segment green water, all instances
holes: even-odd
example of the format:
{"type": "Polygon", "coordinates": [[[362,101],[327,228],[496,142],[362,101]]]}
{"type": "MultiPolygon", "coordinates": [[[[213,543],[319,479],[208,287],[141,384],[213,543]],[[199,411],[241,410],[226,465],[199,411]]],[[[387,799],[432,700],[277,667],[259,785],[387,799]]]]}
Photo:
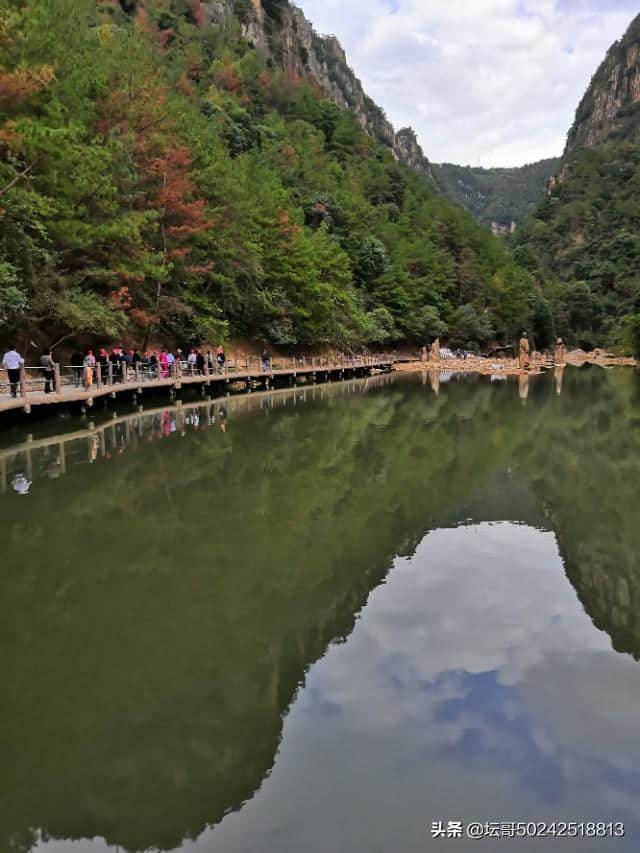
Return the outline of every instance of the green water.
{"type": "Polygon", "coordinates": [[[639,850],[640,841],[640,380],[633,370],[566,369],[560,395],[552,375],[532,379],[529,388],[476,377],[437,382],[427,375],[396,376],[154,411],[49,421],[0,436],[0,591],[3,618],[0,627],[0,850],[48,853],[161,850],[234,853],[413,853],[426,850],[639,850]],[[463,821],[624,821],[626,834],[620,838],[440,840],[432,837],[432,822],[463,821]]]}

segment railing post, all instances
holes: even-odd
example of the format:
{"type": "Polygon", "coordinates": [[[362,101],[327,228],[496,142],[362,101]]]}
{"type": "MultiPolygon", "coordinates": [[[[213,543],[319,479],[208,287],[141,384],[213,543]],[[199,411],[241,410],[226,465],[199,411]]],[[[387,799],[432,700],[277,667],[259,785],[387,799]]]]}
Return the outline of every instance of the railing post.
{"type": "Polygon", "coordinates": [[[96,361],[95,369],[96,371],[96,382],[97,388],[102,388],[102,370],[100,362],[96,361]]]}
{"type": "Polygon", "coordinates": [[[60,396],[61,393],[61,381],[60,366],[57,362],[54,366],[54,383],[55,393],[60,396]]]}
{"type": "Polygon", "coordinates": [[[113,385],[113,364],[110,360],[108,363],[108,385],[111,386],[113,385]]]}
{"type": "Polygon", "coordinates": [[[20,396],[25,399],[26,396],[26,373],[24,364],[20,364],[20,396]]]}

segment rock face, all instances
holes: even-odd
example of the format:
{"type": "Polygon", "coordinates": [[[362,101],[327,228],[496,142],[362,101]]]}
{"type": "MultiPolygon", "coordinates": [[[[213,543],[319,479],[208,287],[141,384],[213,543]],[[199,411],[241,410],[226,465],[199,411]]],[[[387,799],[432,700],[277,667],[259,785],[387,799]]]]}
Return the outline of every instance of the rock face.
{"type": "Polygon", "coordinates": [[[244,37],[277,65],[316,84],[326,97],[342,108],[353,111],[362,126],[372,138],[389,148],[398,161],[417,170],[429,183],[435,184],[429,162],[422,150],[412,129],[406,127],[397,133],[382,109],[367,96],[360,81],[348,64],[344,50],[334,35],[322,36],[317,33],[302,11],[285,0],[220,0],[202,4],[209,19],[221,23],[229,15],[239,18],[242,24],[244,37]]]}
{"type": "Polygon", "coordinates": [[[590,85],[578,107],[574,123],[569,133],[565,152],[565,156],[580,148],[591,147],[610,141],[640,142],[640,14],[632,22],[623,38],[613,44],[591,81],[590,85]]]}

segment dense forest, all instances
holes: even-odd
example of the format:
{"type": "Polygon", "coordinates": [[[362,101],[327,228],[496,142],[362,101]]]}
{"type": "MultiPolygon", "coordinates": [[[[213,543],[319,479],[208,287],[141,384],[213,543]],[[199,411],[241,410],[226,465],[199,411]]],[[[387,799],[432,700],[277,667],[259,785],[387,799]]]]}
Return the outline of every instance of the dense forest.
{"type": "Polygon", "coordinates": [[[536,271],[545,280],[545,292],[551,305],[558,331],[586,348],[604,344],[617,351],[640,350],[640,171],[640,145],[608,143],[579,151],[564,164],[562,177],[542,202],[534,217],[527,221],[517,234],[515,255],[521,263],[536,271]]]}
{"type": "MultiPolygon", "coordinates": [[[[127,339],[145,345],[150,339],[196,345],[240,336],[283,346],[380,346],[422,342],[443,334],[455,345],[512,339],[527,325],[542,347],[550,342],[549,309],[532,273],[515,264],[506,247],[393,158],[389,150],[364,132],[354,115],[326,99],[316,85],[261,55],[243,36],[243,19],[251,4],[237,0],[234,14],[214,24],[199,0],[147,0],[143,3],[81,0],[0,0],[0,337],[55,344],[88,333],[101,340],[127,339]]],[[[266,28],[276,32],[284,0],[263,2],[266,28]]]]}
{"type": "Polygon", "coordinates": [[[480,223],[489,226],[495,225],[510,231],[512,224],[519,225],[525,218],[534,213],[545,191],[548,181],[557,170],[560,163],[560,158],[551,158],[520,167],[510,168],[486,168],[456,165],[447,163],[431,165],[431,170],[438,186],[449,199],[469,210],[480,223]]]}
{"type": "Polygon", "coordinates": [[[546,297],[551,306],[558,331],[586,348],[603,345],[620,352],[640,351],[640,135],[640,18],[639,14],[631,23],[623,38],[612,45],[593,77],[578,107],[559,169],[533,218],[526,222],[516,237],[515,257],[543,281],[546,297]]]}

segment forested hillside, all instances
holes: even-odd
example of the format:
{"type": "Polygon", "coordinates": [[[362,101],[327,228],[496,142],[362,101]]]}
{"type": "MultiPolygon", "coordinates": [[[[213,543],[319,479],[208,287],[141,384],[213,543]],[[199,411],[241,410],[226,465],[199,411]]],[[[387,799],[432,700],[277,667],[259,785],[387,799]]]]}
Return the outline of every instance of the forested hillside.
{"type": "Polygon", "coordinates": [[[431,170],[440,189],[450,200],[468,209],[479,222],[500,231],[511,231],[513,222],[516,226],[534,212],[545,192],[547,183],[559,166],[560,158],[552,158],[515,168],[486,168],[447,164],[431,164],[431,170]]]}
{"type": "MultiPolygon", "coordinates": [[[[384,345],[447,334],[453,344],[511,338],[548,311],[531,275],[516,265],[503,244],[429,188],[418,174],[397,163],[390,150],[364,131],[355,114],[328,100],[313,79],[283,68],[248,41],[244,21],[252,5],[246,0],[234,3],[235,14],[211,17],[211,6],[195,0],[102,0],[0,0],[0,337],[51,343],[89,332],[104,340],[124,337],[142,343],[152,337],[189,345],[241,336],[283,345],[384,345]]],[[[286,0],[262,0],[265,32],[277,33],[286,0]]]]}
{"type": "Polygon", "coordinates": [[[640,130],[640,19],[639,15],[631,24],[623,39],[613,45],[593,78],[577,110],[560,167],[534,217],[523,226],[516,239],[515,257],[544,280],[546,295],[552,306],[558,331],[583,347],[606,345],[620,352],[640,351],[640,130]]]}

